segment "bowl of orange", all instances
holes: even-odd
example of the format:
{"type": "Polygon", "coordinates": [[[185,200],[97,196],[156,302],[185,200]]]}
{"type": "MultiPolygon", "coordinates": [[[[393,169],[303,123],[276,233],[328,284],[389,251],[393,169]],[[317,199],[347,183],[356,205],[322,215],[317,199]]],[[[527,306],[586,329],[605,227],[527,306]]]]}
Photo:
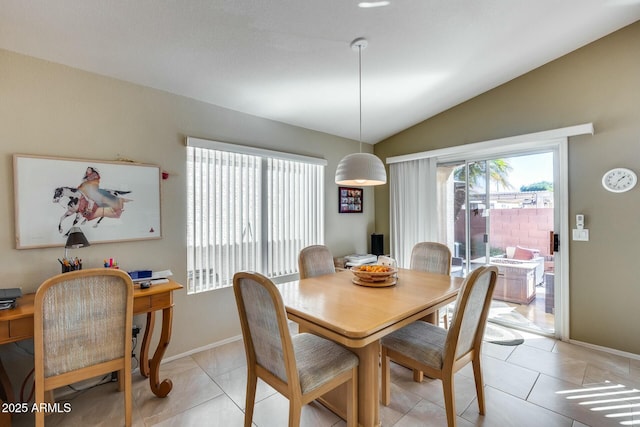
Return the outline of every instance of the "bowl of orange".
{"type": "Polygon", "coordinates": [[[357,266],[351,267],[351,272],[360,280],[366,282],[381,282],[389,280],[393,276],[397,273],[397,268],[389,266],[379,265],[376,264],[372,265],[367,265],[357,266]]]}

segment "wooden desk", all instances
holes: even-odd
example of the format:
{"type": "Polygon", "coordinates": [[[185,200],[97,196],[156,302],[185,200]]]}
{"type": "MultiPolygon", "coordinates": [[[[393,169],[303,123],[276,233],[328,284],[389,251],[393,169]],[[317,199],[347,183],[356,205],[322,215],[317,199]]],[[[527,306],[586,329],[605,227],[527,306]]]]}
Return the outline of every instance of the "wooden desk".
{"type": "MultiPolygon", "coordinates": [[[[157,397],[166,397],[172,388],[171,379],[159,380],[159,366],[170,340],[172,323],[173,299],[173,292],[182,289],[182,285],[170,279],[168,283],[153,285],[147,289],[140,289],[137,285],[134,291],[134,315],[147,313],[146,326],[141,347],[140,362],[140,371],[143,376],[149,378],[150,388],[157,397]],[[162,309],[162,328],[159,342],[151,360],[148,356],[150,342],[155,323],[155,312],[162,309]]],[[[0,311],[0,345],[26,339],[33,337],[34,294],[27,294],[17,300],[18,305],[15,309],[0,311]]],[[[8,401],[15,402],[12,389],[7,376],[0,361],[0,384],[7,394],[8,401]]]]}
{"type": "MultiPolygon", "coordinates": [[[[278,285],[289,317],[300,325],[300,330],[315,333],[346,346],[359,356],[358,423],[366,427],[379,426],[379,360],[380,338],[416,320],[420,319],[455,300],[463,279],[444,275],[400,269],[396,286],[384,288],[372,288],[359,286],[352,283],[353,274],[349,271],[341,271],[336,273],[285,283],[278,285]]],[[[340,396],[343,390],[334,395],[323,396],[323,402],[332,410],[345,418],[344,398],[340,396]]]]}

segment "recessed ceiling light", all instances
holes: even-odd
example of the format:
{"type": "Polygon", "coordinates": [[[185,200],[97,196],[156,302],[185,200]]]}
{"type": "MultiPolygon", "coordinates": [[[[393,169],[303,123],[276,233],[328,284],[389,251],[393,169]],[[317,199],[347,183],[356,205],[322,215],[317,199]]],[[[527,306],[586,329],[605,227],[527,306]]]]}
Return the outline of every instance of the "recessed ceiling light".
{"type": "Polygon", "coordinates": [[[364,1],[357,4],[361,8],[372,8],[388,6],[390,3],[390,1],[364,1]]]}

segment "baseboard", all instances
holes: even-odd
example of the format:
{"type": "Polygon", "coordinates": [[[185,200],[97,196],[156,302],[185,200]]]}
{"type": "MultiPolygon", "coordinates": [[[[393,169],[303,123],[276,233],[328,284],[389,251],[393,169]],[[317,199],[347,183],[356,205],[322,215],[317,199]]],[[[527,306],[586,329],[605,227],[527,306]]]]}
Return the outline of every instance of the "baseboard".
{"type": "Polygon", "coordinates": [[[183,353],[178,354],[165,358],[163,358],[161,363],[164,363],[179,359],[197,353],[224,345],[235,341],[242,340],[242,335],[238,335],[219,341],[200,347],[193,349],[183,353]]]}
{"type": "Polygon", "coordinates": [[[640,360],[640,354],[636,354],[622,351],[592,344],[576,340],[570,339],[568,341],[569,343],[588,348],[600,351],[611,354],[636,360],[640,360]]]}

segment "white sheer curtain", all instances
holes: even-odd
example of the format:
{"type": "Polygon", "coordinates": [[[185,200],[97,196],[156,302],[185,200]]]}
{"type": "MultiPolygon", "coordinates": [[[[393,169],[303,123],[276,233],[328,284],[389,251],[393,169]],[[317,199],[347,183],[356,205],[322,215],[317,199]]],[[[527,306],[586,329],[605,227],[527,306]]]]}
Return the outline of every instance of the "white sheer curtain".
{"type": "Polygon", "coordinates": [[[391,256],[397,260],[400,267],[409,268],[411,250],[416,243],[422,241],[435,241],[437,237],[436,175],[436,159],[426,158],[390,164],[390,244],[391,256]]]}

